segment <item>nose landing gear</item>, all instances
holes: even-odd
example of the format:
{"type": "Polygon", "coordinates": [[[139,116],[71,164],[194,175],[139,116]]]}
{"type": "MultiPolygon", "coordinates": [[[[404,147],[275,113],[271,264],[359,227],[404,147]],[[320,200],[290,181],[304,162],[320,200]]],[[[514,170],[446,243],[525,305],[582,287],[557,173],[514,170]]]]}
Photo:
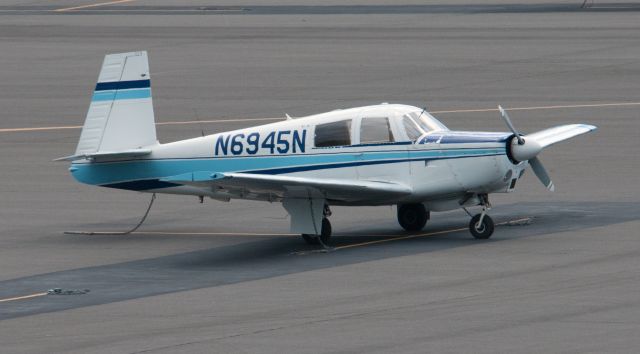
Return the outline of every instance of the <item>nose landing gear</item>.
{"type": "Polygon", "coordinates": [[[484,194],[479,196],[480,200],[480,204],[482,205],[482,212],[472,217],[469,224],[469,229],[474,238],[479,239],[487,239],[491,237],[494,231],[495,226],[493,221],[491,217],[487,215],[487,211],[491,209],[491,205],[488,200],[488,195],[484,194]]]}

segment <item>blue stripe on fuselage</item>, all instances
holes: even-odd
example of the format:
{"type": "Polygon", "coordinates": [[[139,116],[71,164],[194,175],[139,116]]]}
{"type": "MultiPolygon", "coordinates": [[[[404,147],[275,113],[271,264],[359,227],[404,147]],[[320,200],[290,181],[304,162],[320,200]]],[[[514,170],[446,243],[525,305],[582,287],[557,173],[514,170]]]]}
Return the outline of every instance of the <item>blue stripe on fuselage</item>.
{"type": "Polygon", "coordinates": [[[280,174],[325,169],[329,169],[380,164],[392,164],[404,162],[440,159],[454,159],[467,157],[501,155],[505,153],[505,148],[472,148],[470,149],[433,150],[401,150],[381,152],[366,152],[361,153],[347,152],[336,154],[315,154],[276,156],[261,156],[225,158],[135,160],[123,162],[93,163],[73,164],[74,170],[73,174],[76,179],[84,183],[118,188],[139,190],[169,187],[173,185],[161,185],[152,182],[162,178],[197,171],[234,172],[240,172],[264,174],[280,174]],[[131,184],[137,181],[146,181],[150,183],[131,184]]]}

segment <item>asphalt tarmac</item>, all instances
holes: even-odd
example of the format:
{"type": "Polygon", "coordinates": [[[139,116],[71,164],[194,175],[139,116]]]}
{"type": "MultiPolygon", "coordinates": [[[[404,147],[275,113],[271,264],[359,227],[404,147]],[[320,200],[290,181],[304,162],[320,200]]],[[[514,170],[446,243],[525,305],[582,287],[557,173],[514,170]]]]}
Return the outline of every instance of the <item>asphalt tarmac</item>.
{"type": "Polygon", "coordinates": [[[544,1],[528,5],[477,1],[422,2],[399,5],[389,1],[318,2],[286,0],[237,5],[231,2],[148,0],[108,2],[56,1],[5,1],[0,8],[0,333],[1,353],[187,353],[516,352],[636,352],[640,344],[640,190],[638,186],[640,135],[640,17],[637,4],[617,2],[544,1]],[[468,218],[462,210],[435,214],[423,232],[412,235],[399,229],[393,207],[333,208],[334,250],[326,253],[288,233],[288,218],[281,205],[242,201],[223,202],[160,194],[144,226],[129,236],[67,235],[64,230],[121,231],[135,225],[147,206],[149,195],[79,185],[67,172],[67,164],[50,161],[73,152],[102,59],[106,53],[148,49],[159,140],[166,142],[298,116],[385,101],[425,106],[452,129],[505,131],[495,105],[507,107],[516,126],[525,133],[564,123],[582,122],[599,126],[596,132],[553,147],[540,155],[556,185],[556,193],[547,192],[529,171],[515,193],[492,196],[494,220],[501,224],[490,241],[473,240],[466,229],[468,218]],[[71,294],[46,294],[56,287],[71,294]]]}

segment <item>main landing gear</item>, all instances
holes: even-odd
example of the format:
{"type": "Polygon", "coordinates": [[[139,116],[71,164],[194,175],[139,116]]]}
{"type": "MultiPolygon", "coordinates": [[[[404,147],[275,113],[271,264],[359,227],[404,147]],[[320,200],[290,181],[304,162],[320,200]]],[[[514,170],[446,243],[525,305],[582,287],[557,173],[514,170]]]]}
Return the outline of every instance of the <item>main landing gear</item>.
{"type": "Polygon", "coordinates": [[[302,234],[303,239],[309,244],[313,245],[320,244],[327,249],[327,244],[329,243],[332,232],[331,224],[328,219],[329,216],[331,216],[331,211],[328,205],[325,204],[323,211],[323,215],[320,235],[302,234]]]}
{"type": "Polygon", "coordinates": [[[411,204],[406,204],[398,205],[397,216],[399,224],[407,231],[419,231],[423,229],[430,217],[430,214],[422,203],[413,203],[411,204]]]}
{"type": "Polygon", "coordinates": [[[484,194],[479,196],[482,207],[482,212],[472,217],[469,224],[469,229],[474,238],[479,239],[487,239],[491,237],[494,231],[494,223],[491,217],[487,215],[487,211],[491,209],[491,205],[488,200],[488,195],[484,194]]]}

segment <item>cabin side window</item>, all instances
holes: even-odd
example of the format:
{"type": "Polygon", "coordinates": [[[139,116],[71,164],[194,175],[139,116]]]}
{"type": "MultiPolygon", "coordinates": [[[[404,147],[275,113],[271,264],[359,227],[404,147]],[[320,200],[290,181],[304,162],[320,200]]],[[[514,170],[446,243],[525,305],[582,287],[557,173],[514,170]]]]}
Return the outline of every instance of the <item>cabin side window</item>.
{"type": "Polygon", "coordinates": [[[415,141],[423,134],[421,130],[417,127],[415,122],[410,117],[406,116],[405,115],[402,119],[402,123],[405,130],[407,136],[411,141],[415,141]]]}
{"type": "Polygon", "coordinates": [[[341,120],[343,121],[331,122],[333,123],[320,124],[315,127],[315,137],[314,139],[315,147],[322,147],[345,146],[351,145],[351,120],[341,120]]]}
{"type": "Polygon", "coordinates": [[[425,111],[417,112],[418,111],[405,115],[411,118],[419,125],[422,130],[426,132],[444,130],[448,130],[447,127],[426,112],[425,111]]]}
{"type": "Polygon", "coordinates": [[[361,120],[360,133],[360,144],[380,143],[395,142],[390,126],[389,119],[385,117],[383,118],[364,118],[361,120]]]}

